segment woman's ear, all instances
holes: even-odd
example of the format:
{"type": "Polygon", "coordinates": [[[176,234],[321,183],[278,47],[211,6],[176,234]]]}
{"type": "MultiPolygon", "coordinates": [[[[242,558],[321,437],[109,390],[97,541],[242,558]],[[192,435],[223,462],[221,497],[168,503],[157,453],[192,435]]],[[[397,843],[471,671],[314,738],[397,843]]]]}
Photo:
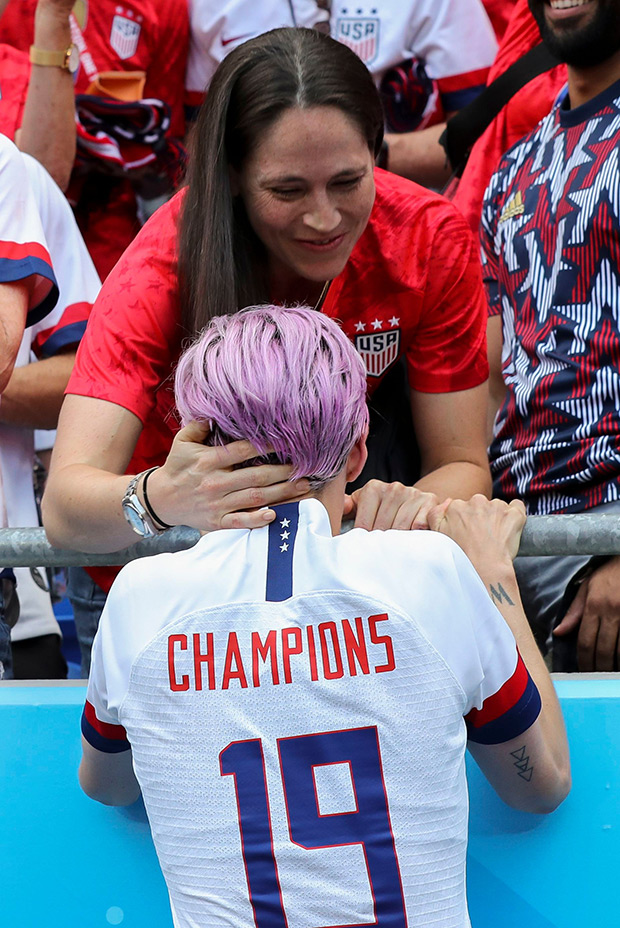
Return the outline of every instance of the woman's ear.
{"type": "Polygon", "coordinates": [[[366,442],[368,435],[368,428],[364,433],[357,441],[349,454],[345,467],[346,469],[346,477],[347,483],[354,481],[360,474],[366,462],[368,455],[366,446],[366,442]]]}

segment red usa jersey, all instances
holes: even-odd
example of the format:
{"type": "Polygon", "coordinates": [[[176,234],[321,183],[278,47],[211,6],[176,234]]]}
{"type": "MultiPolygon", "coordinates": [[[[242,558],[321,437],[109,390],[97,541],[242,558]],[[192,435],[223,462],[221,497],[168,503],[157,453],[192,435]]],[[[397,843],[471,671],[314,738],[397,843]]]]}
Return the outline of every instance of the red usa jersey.
{"type": "MultiPolygon", "coordinates": [[[[76,93],[85,93],[101,72],[145,72],[146,78],[142,96],[165,101],[171,109],[170,136],[183,137],[185,130],[183,102],[185,73],[189,38],[189,24],[186,0],[100,0],[92,3],[88,0],[77,0],[71,18],[72,39],[80,51],[80,65],[75,78],[76,93]]],[[[101,277],[106,276],[139,229],[136,199],[130,182],[119,179],[103,203],[89,194],[80,204],[81,185],[73,182],[68,192],[69,200],[80,205],[76,212],[81,230],[101,277]]],[[[0,39],[26,52],[33,40],[36,0],[10,0],[0,22],[0,39]]]]}
{"type": "MultiPolygon", "coordinates": [[[[365,360],[370,394],[402,355],[407,357],[410,385],[418,391],[440,393],[469,389],[482,383],[489,374],[486,356],[486,304],[477,249],[469,230],[457,210],[443,198],[396,175],[376,170],[377,194],[371,217],[343,272],[332,282],[321,311],[338,321],[365,360]]],[[[103,399],[125,407],[139,417],[144,425],[127,473],[135,473],[164,462],[179,424],[174,413],[171,373],[180,354],[180,312],[177,279],[177,223],[183,191],[154,214],[106,280],[81,344],[67,392],[103,399]]],[[[114,571],[104,567],[91,573],[108,590],[114,571]]]]}
{"type": "Polygon", "coordinates": [[[51,312],[58,300],[58,289],[36,204],[21,153],[5,136],[0,135],[0,283],[31,280],[32,284],[27,325],[33,325],[51,312]]]}
{"type": "Polygon", "coordinates": [[[318,925],[436,926],[440,928],[466,928],[465,867],[468,804],[464,762],[467,737],[486,744],[516,738],[535,722],[541,699],[520,658],[512,634],[459,547],[438,534],[355,531],[332,538],[328,514],[318,500],[276,506],[277,520],[264,530],[211,532],[190,551],[136,561],[123,570],[108,598],[95,641],[82,732],[97,750],[117,752],[131,747],[177,928],[201,925],[270,928],[308,928],[318,925]]]}
{"type": "MultiPolygon", "coordinates": [[[[144,97],[162,99],[170,105],[172,113],[171,135],[184,135],[183,89],[189,34],[189,26],[186,0],[97,0],[77,0],[71,17],[72,37],[80,52],[80,67],[75,78],[76,92],[84,93],[101,71],[146,71],[144,97]]],[[[0,21],[0,40],[27,53],[34,36],[34,14],[38,0],[10,0],[0,21]]]]}
{"type": "MultiPolygon", "coordinates": [[[[483,87],[497,48],[493,30],[480,0],[411,0],[407,4],[390,0],[366,0],[353,4],[335,0],[331,3],[330,32],[333,37],[352,48],[363,60],[379,84],[390,69],[412,59],[423,68],[428,81],[419,82],[426,95],[421,111],[428,125],[429,113],[441,118],[445,112],[460,109],[483,87]]],[[[325,18],[325,11],[313,0],[264,0],[259,4],[246,0],[190,0],[192,40],[187,75],[187,86],[191,103],[197,103],[210,81],[217,66],[230,50],[253,36],[280,26],[312,27],[325,18]]]]}

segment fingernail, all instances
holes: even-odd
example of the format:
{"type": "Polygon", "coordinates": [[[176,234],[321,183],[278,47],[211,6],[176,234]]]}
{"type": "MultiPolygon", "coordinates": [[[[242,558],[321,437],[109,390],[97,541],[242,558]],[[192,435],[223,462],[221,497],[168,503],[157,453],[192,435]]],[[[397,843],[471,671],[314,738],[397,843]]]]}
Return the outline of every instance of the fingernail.
{"type": "Polygon", "coordinates": [[[271,522],[275,518],[276,514],[273,510],[266,510],[261,513],[262,517],[265,522],[271,522]]]}

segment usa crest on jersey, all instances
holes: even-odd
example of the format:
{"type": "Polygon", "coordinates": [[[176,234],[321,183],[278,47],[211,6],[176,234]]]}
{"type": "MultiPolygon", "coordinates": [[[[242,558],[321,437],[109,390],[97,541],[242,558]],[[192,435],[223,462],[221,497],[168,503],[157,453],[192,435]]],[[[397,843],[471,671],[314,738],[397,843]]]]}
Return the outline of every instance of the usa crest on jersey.
{"type": "Polygon", "coordinates": [[[400,344],[400,329],[396,328],[385,332],[355,335],[355,346],[365,364],[367,375],[371,377],[379,377],[398,359],[400,344]]]}
{"type": "Polygon", "coordinates": [[[130,58],[135,54],[137,47],[141,30],[141,27],[139,23],[125,16],[116,14],[113,19],[110,37],[110,44],[121,60],[125,60],[130,58]]]}
{"type": "Polygon", "coordinates": [[[334,38],[351,48],[368,67],[377,57],[379,46],[379,38],[380,20],[376,18],[347,18],[337,18],[334,38]]]}

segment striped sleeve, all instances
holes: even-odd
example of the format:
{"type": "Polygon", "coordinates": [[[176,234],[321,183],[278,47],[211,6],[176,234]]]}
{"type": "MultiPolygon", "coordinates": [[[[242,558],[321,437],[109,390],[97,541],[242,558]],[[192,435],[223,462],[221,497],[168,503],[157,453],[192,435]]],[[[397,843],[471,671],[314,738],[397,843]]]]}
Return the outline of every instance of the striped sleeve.
{"type": "Polygon", "coordinates": [[[76,346],[84,333],[90,312],[101,286],[95,267],[87,250],[73,214],[65,197],[46,171],[35,159],[24,153],[22,156],[59,286],[59,299],[54,311],[38,324],[33,335],[33,349],[38,357],[50,357],[60,351],[76,346]]]}
{"type": "Polygon", "coordinates": [[[83,301],[78,303],[67,306],[56,321],[53,314],[49,317],[53,324],[49,326],[45,325],[47,318],[43,323],[45,327],[38,330],[33,343],[33,349],[38,357],[50,357],[65,349],[70,348],[79,343],[85,331],[89,314],[93,304],[83,301]]]}
{"type": "Polygon", "coordinates": [[[124,727],[118,723],[106,722],[101,720],[91,702],[87,698],[82,715],[81,728],[83,736],[94,749],[107,753],[118,753],[131,749],[124,727]]]}
{"type": "Polygon", "coordinates": [[[22,156],[13,144],[5,136],[0,136],[0,283],[29,282],[31,286],[27,320],[27,326],[33,325],[52,311],[58,299],[58,289],[51,261],[32,190],[30,186],[22,156]]]}
{"type": "Polygon", "coordinates": [[[438,80],[438,85],[443,104],[444,111],[449,112],[459,111],[473,101],[482,91],[485,87],[489,68],[485,67],[463,74],[455,75],[438,80]]]}
{"type": "Polygon", "coordinates": [[[505,742],[517,737],[529,728],[537,719],[542,706],[539,692],[530,675],[520,655],[517,650],[517,662],[514,672],[498,690],[485,698],[481,708],[472,708],[465,718],[469,740],[481,744],[496,744],[505,742]]]}

